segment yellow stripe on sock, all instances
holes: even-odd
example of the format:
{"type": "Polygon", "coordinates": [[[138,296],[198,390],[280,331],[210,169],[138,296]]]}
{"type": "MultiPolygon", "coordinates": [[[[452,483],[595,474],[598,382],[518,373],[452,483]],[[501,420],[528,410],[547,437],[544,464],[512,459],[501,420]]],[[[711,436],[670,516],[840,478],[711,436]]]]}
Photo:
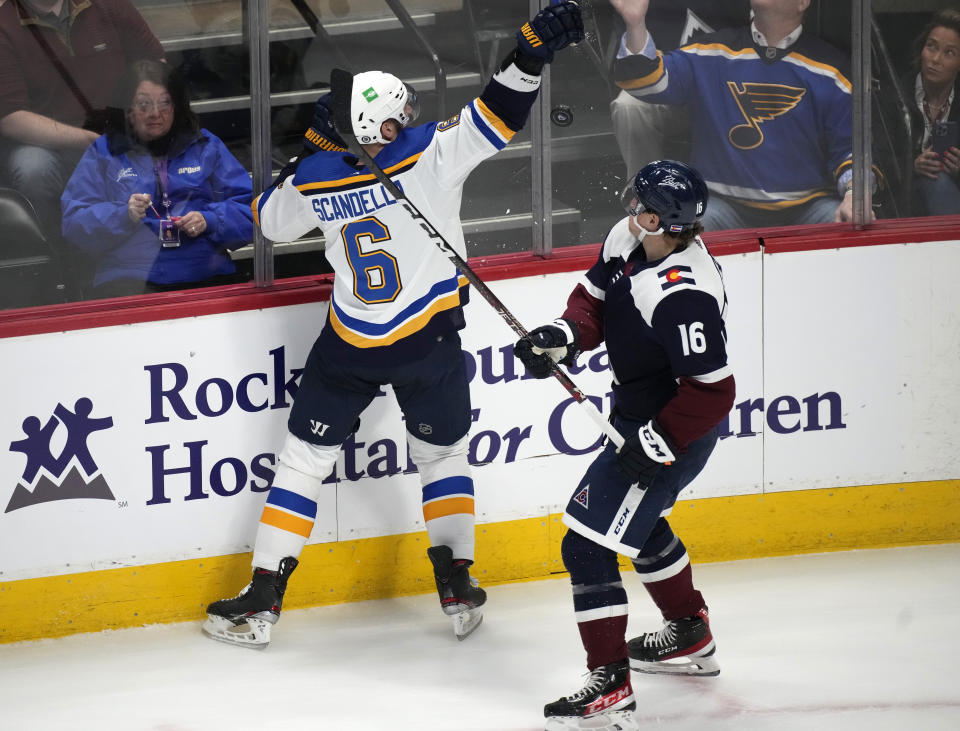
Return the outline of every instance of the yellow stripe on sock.
{"type": "Polygon", "coordinates": [[[426,521],[451,515],[458,514],[468,514],[473,515],[475,512],[474,503],[474,499],[469,497],[456,497],[436,501],[423,505],[423,514],[426,521]]]}
{"type": "Polygon", "coordinates": [[[265,506],[260,521],[261,523],[309,538],[313,528],[314,522],[310,520],[291,515],[267,506],[265,506]]]}

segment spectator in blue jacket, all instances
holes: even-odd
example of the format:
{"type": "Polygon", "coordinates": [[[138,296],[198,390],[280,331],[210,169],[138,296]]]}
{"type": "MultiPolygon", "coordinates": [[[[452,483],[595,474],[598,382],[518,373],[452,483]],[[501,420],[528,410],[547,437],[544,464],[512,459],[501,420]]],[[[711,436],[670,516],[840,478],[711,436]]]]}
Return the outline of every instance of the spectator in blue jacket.
{"type": "Polygon", "coordinates": [[[247,172],[216,136],[201,127],[191,111],[181,76],[161,63],[140,60],[131,68],[125,130],[102,135],[87,150],[68,183],[62,197],[64,237],[95,260],[91,297],[108,297],[228,283],[236,280],[236,269],[228,251],[247,245],[252,239],[252,183],[247,172]]]}

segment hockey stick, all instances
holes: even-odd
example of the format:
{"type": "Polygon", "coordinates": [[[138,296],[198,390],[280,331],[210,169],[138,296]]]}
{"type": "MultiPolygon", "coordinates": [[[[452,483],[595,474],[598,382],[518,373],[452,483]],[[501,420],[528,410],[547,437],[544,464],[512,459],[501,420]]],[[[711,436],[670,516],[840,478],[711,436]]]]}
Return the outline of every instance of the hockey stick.
{"type": "MultiPolygon", "coordinates": [[[[334,67],[330,78],[333,112],[337,130],[349,148],[420,226],[432,241],[520,338],[528,338],[529,334],[523,326],[464,260],[453,247],[376,163],[354,136],[350,111],[353,75],[348,71],[334,67]]],[[[623,445],[624,439],[569,377],[553,362],[551,372],[577,403],[584,407],[606,436],[618,447],[623,445]]]]}

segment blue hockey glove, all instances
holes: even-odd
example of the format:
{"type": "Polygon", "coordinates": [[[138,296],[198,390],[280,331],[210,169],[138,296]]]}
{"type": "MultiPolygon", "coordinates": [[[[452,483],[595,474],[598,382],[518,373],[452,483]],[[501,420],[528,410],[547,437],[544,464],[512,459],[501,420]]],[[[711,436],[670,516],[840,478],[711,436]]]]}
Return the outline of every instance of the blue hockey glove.
{"type": "Polygon", "coordinates": [[[659,430],[654,420],[652,420],[640,428],[637,434],[631,435],[625,439],[623,446],[618,449],[616,454],[619,466],[626,476],[643,490],[649,487],[662,467],[670,464],[676,459],[668,439],[659,430]]]}
{"type": "Polygon", "coordinates": [[[546,378],[550,375],[555,363],[571,364],[579,353],[579,335],[577,325],[570,320],[558,319],[552,323],[532,330],[527,337],[520,340],[514,345],[514,354],[522,362],[531,376],[538,379],[546,378]]]}
{"type": "Polygon", "coordinates": [[[522,54],[541,59],[547,63],[551,62],[555,51],[561,50],[570,44],[584,40],[584,28],[579,5],[575,2],[566,1],[542,9],[538,14],[521,28],[516,34],[518,49],[522,54]]]}
{"type": "Polygon", "coordinates": [[[334,124],[332,108],[332,95],[328,93],[319,97],[316,103],[312,122],[304,136],[303,143],[305,148],[312,152],[323,150],[337,152],[346,150],[346,144],[337,132],[334,124]]]}

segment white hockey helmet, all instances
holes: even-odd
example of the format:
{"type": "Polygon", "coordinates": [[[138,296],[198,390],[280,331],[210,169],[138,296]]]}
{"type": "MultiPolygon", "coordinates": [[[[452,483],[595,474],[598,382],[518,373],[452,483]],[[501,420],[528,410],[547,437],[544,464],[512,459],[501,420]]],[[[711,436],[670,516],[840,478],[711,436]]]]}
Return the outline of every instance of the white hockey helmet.
{"type": "Polygon", "coordinates": [[[381,126],[384,121],[391,119],[399,123],[404,128],[418,116],[419,110],[416,92],[397,77],[381,71],[368,71],[354,75],[353,80],[351,103],[351,116],[354,134],[361,144],[388,143],[381,135],[381,126]]]}

